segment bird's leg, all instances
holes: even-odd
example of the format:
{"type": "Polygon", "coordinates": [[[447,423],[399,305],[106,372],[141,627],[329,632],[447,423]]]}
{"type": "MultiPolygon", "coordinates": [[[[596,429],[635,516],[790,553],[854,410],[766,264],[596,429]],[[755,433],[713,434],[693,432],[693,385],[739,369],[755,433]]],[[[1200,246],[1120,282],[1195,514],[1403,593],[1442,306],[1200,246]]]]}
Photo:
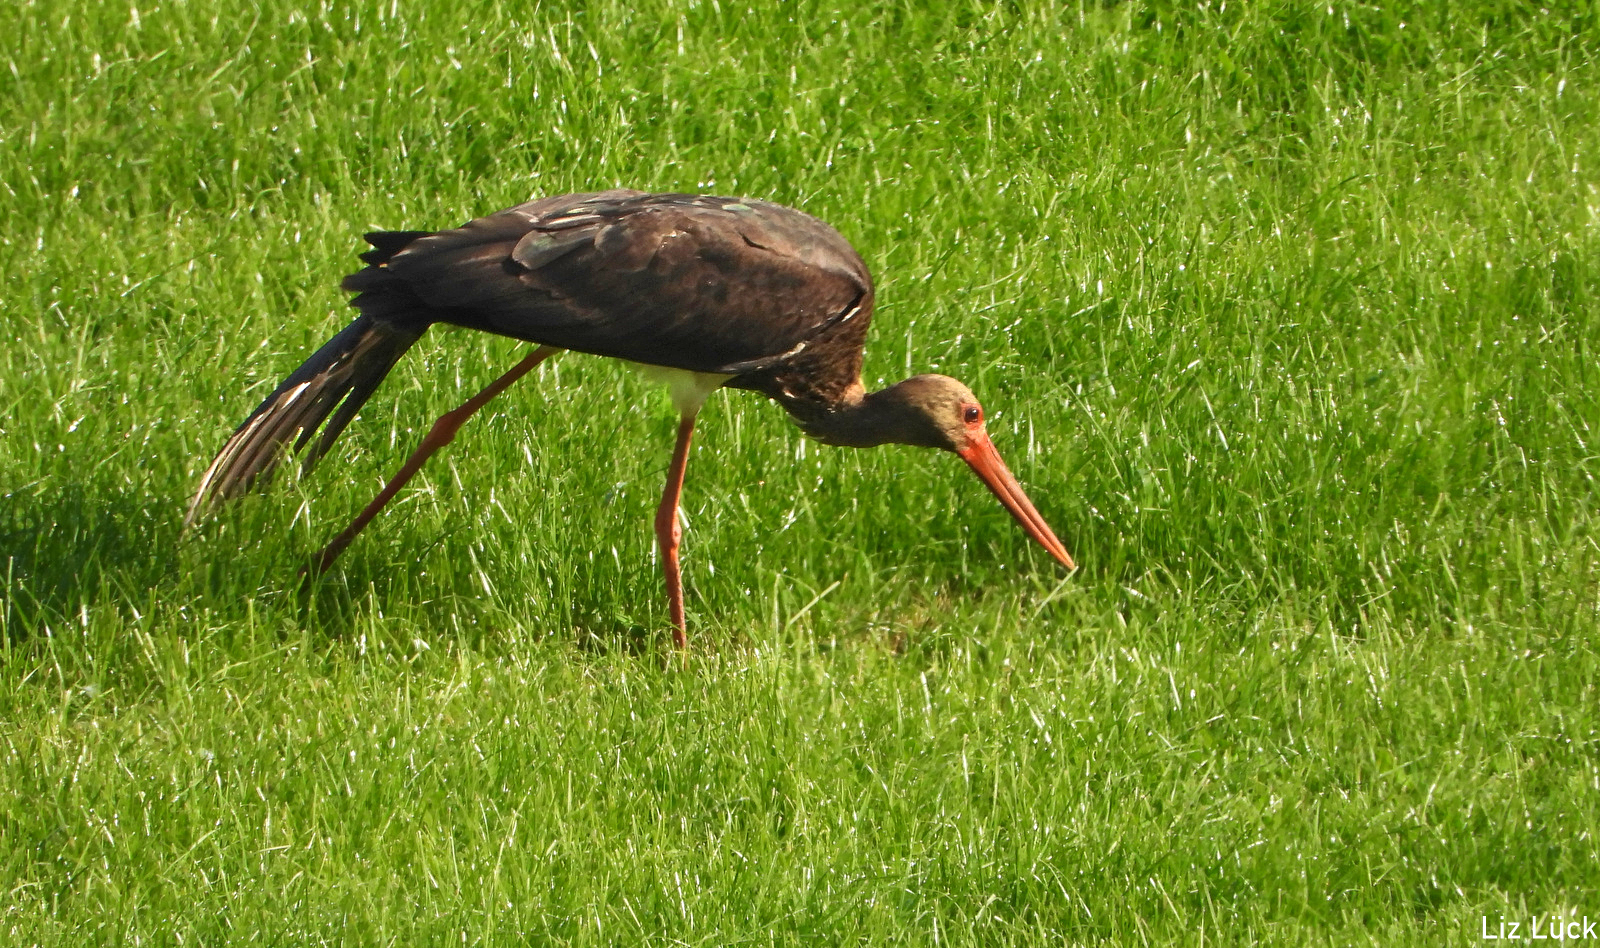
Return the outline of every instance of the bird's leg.
{"type": "Polygon", "coordinates": [[[655,530],[662,558],[664,574],[668,593],[674,643],[680,650],[687,647],[684,603],[678,553],[681,530],[677,514],[695,420],[693,413],[682,417],[678,427],[676,445],[668,473],[667,481],[655,520],[655,530]]]}
{"type": "Polygon", "coordinates": [[[357,516],[352,523],[319,553],[313,572],[324,572],[364,528],[419,470],[432,454],[452,441],[460,427],[481,408],[541,362],[562,350],[554,347],[540,346],[531,352],[520,362],[459,407],[439,417],[413,453],[373,500],[357,516]]]}

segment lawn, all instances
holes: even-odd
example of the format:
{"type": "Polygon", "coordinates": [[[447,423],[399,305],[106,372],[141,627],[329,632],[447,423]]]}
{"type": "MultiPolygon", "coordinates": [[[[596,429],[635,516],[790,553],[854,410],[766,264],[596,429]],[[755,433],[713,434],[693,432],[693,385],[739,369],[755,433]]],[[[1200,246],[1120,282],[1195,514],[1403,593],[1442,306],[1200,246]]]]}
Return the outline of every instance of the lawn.
{"type": "Polygon", "coordinates": [[[1592,4],[1180,4],[579,2],[21,0],[0,6],[0,773],[0,942],[19,945],[816,945],[1478,944],[1502,922],[1600,916],[1600,24],[1592,4]],[[431,423],[521,357],[514,341],[440,328],[414,347],[316,473],[239,500],[185,535],[183,510],[210,456],[262,395],[351,317],[338,286],[370,228],[440,228],[539,195],[616,186],[763,197],[828,219],[861,250],[879,284],[865,373],[869,389],[927,370],[960,376],[983,398],[998,448],[1082,568],[1069,575],[1032,543],[954,457],[910,448],[834,449],[807,442],[776,406],[744,391],[714,395],[702,415],[684,499],[690,655],[674,658],[650,525],[676,422],[666,395],[620,364],[572,353],[548,362],[472,423],[314,589],[296,574],[374,492],[431,423]]]}

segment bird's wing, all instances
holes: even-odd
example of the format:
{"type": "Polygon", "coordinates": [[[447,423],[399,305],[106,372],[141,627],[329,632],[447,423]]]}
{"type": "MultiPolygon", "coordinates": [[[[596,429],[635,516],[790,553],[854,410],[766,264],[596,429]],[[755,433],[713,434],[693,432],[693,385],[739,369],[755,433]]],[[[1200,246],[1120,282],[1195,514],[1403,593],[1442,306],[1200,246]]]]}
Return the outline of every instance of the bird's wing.
{"type": "Polygon", "coordinates": [[[789,357],[841,321],[870,319],[871,283],[864,263],[844,238],[825,223],[792,209],[760,201],[618,190],[549,198],[524,204],[412,242],[389,259],[386,267],[445,321],[559,347],[695,371],[741,374],[789,357]]]}

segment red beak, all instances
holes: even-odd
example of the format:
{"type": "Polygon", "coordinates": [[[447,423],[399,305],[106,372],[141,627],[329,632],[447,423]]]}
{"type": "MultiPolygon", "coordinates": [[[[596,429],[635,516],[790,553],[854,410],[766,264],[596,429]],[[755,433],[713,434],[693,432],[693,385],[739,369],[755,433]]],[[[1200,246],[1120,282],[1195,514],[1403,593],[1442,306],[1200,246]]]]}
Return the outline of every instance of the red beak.
{"type": "Polygon", "coordinates": [[[968,447],[957,451],[1030,536],[1068,569],[1076,569],[1075,563],[1009,471],[985,432],[980,431],[973,434],[968,447]]]}

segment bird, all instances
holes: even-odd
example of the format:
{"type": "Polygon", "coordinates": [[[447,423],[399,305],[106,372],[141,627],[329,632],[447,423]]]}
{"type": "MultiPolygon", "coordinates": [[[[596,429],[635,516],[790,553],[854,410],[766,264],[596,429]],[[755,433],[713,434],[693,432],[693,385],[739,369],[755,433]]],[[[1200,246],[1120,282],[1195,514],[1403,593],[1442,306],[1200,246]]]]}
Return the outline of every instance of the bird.
{"type": "Polygon", "coordinates": [[[754,391],[778,403],[807,436],[823,444],[861,448],[894,443],[947,450],[963,459],[1029,536],[1070,572],[1077,565],[1005,465],[985,428],[983,408],[970,389],[953,377],[918,374],[879,391],[866,392],[859,373],[875,295],[871,275],[859,254],[835,228],[799,210],[756,199],[614,189],[540,198],[440,231],[381,231],[365,234],[364,267],[341,282],[359,315],[281,382],[233,432],[202,476],[184,521],[186,530],[218,502],[263,483],[289,451],[303,454],[302,473],[309,473],[408,349],[435,323],[485,331],[534,344],[521,361],[459,407],[442,415],[371,503],[312,560],[308,573],[323,573],[435,452],[452,441],[465,420],[540,363],[564,350],[626,360],[666,384],[679,416],[676,440],[654,524],[668,598],[673,643],[682,650],[688,643],[680,565],[679,503],[697,414],[711,393],[724,387],[754,391]]]}

